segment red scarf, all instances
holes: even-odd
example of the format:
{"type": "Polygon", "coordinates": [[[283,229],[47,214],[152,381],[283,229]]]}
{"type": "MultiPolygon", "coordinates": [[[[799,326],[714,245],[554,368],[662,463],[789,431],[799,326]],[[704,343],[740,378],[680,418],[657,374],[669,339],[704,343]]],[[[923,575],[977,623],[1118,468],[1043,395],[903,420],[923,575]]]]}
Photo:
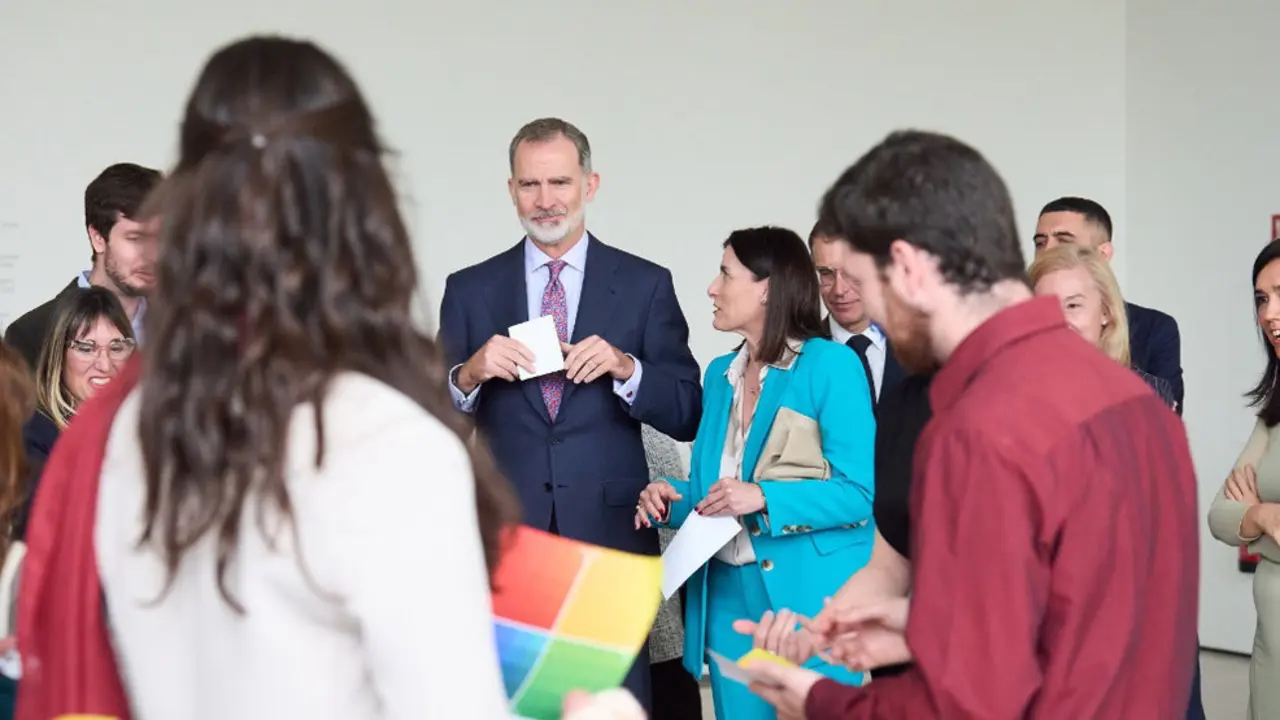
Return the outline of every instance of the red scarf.
{"type": "Polygon", "coordinates": [[[47,720],[69,714],[101,715],[119,720],[130,720],[129,707],[108,633],[95,554],[94,537],[99,479],[109,433],[119,407],[138,382],[140,357],[135,357],[112,382],[79,408],[74,419],[61,434],[45,466],[30,513],[26,537],[27,549],[20,580],[17,619],[17,639],[23,667],[14,720],[47,720]]]}

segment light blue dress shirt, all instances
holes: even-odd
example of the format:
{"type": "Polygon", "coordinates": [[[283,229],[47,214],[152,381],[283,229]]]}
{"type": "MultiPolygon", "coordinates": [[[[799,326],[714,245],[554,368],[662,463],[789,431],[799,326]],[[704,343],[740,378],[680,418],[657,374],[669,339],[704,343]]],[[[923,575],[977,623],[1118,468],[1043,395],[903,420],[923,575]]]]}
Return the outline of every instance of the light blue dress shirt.
{"type": "MultiPolygon", "coordinates": [[[[586,260],[591,239],[589,234],[584,234],[583,238],[560,258],[567,264],[561,271],[559,278],[565,291],[567,310],[567,331],[569,338],[573,336],[585,276],[586,260]]],[[[554,260],[526,237],[524,241],[524,258],[528,311],[528,318],[533,319],[543,316],[542,307],[543,296],[550,279],[550,270],[547,265],[554,260]]],[[[466,414],[474,411],[481,387],[477,386],[470,394],[465,395],[457,388],[455,380],[460,364],[450,371],[450,391],[455,407],[466,414]]],[[[630,406],[641,383],[642,365],[634,356],[628,355],[635,362],[635,372],[625,383],[614,379],[614,392],[630,406]]]]}
{"type": "MultiPolygon", "coordinates": [[[[147,308],[147,302],[145,298],[141,298],[135,315],[131,321],[136,343],[139,347],[143,344],[143,332],[144,320],[147,308]]],[[[86,270],[76,277],[78,285],[81,289],[88,289],[92,286],[89,280],[91,271],[86,270]]]]}

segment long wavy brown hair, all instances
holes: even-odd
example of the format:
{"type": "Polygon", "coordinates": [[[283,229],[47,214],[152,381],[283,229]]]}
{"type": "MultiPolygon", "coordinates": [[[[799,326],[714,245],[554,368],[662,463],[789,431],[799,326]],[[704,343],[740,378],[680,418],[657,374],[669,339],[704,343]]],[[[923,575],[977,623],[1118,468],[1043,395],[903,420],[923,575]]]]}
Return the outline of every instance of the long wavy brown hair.
{"type": "Polygon", "coordinates": [[[36,409],[36,397],[34,379],[26,361],[16,349],[0,341],[0,562],[6,554],[12,540],[12,527],[15,511],[23,498],[23,488],[29,470],[22,428],[36,409]]]}
{"type": "MultiPolygon", "coordinates": [[[[283,475],[289,422],[295,407],[312,403],[319,444],[314,463],[319,467],[324,456],[323,401],[332,378],[345,370],[369,375],[405,394],[469,442],[470,426],[452,407],[442,355],[432,338],[415,328],[410,312],[418,285],[416,266],[369,108],[351,77],[335,59],[311,43],[273,37],[253,37],[222,48],[206,64],[186,107],[180,134],[180,160],[142,214],[161,223],[156,287],[150,304],[142,390],[141,441],[146,467],[145,527],[139,542],[159,547],[172,580],[186,551],[211,532],[218,538],[217,585],[225,602],[240,611],[224,580],[242,529],[243,507],[251,494],[292,521],[292,505],[283,475]]],[[[519,516],[514,494],[481,444],[470,442],[481,536],[490,573],[497,564],[501,530],[519,516]]]]}

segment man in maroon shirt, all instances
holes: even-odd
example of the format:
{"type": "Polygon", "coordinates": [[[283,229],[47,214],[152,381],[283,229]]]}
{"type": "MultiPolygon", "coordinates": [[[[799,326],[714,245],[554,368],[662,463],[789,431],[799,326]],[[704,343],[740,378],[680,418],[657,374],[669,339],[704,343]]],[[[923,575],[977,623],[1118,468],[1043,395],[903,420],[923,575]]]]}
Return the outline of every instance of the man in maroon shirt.
{"type": "Polygon", "coordinates": [[[856,250],[856,272],[879,279],[883,297],[868,304],[909,370],[942,363],[930,390],[935,414],[917,445],[911,506],[913,554],[911,597],[898,613],[914,665],[908,672],[857,688],[770,663],[752,664],[764,679],[752,687],[777,707],[782,718],[949,718],[1079,720],[1168,720],[1186,713],[1196,639],[1198,548],[1195,477],[1182,423],[1142,381],[1069,330],[1056,301],[1031,297],[1009,192],[1000,177],[977,151],[949,137],[903,131],[887,138],[842,175],[821,201],[822,218],[835,221],[856,250]]]}

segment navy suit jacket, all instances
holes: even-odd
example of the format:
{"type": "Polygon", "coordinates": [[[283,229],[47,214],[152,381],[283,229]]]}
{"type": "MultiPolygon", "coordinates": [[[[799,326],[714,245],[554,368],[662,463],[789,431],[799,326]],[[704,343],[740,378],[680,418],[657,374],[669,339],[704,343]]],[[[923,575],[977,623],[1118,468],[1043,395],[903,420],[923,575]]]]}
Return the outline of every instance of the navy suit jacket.
{"type": "Polygon", "coordinates": [[[1178,326],[1174,318],[1160,311],[1126,302],[1126,314],[1129,326],[1131,362],[1139,370],[1167,381],[1176,404],[1175,410],[1180,416],[1183,412],[1184,398],[1183,373],[1180,360],[1180,336],[1178,326]]]}
{"type": "MultiPolygon", "coordinates": [[[[883,398],[887,391],[897,386],[907,375],[906,371],[896,358],[892,343],[881,328],[881,332],[885,337],[885,362],[882,380],[882,385],[877,392],[878,397],[883,398]]],[[[823,318],[823,338],[832,339],[830,327],[831,319],[829,315],[823,318]]],[[[869,382],[874,378],[868,377],[869,382]]]]}
{"type": "MultiPolygon", "coordinates": [[[[643,423],[679,441],[693,441],[701,418],[702,398],[699,367],[688,346],[688,326],[675,294],[672,277],[667,269],[598,241],[593,235],[588,249],[572,344],[595,334],[642,363],[642,378],[630,406],[614,393],[613,380],[607,375],[587,385],[568,384],[555,422],[549,418],[537,380],[518,382],[493,380],[482,385],[474,412],[474,420],[522,502],[526,525],[549,530],[554,506],[557,531],[563,536],[630,552],[658,554],[657,531],[632,525],[639,496],[650,480],[640,428],[643,423]]],[[[450,367],[463,363],[495,335],[506,335],[509,327],[529,319],[523,240],[510,250],[448,276],[442,301],[440,336],[450,367]]]]}

